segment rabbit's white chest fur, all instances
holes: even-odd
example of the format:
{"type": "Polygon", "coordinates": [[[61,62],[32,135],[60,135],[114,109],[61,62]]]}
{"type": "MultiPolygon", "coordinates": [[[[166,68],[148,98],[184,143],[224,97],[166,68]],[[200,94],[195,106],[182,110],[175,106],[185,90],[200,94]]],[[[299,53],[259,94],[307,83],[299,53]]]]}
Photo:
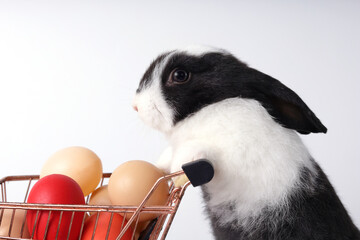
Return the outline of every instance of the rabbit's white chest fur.
{"type": "Polygon", "coordinates": [[[208,207],[212,213],[220,217],[220,224],[226,224],[232,222],[245,223],[249,217],[256,217],[264,207],[278,206],[280,204],[286,204],[287,195],[298,186],[301,168],[306,167],[315,172],[309,153],[299,137],[294,131],[282,127],[274,121],[265,109],[255,100],[236,98],[231,98],[205,107],[193,115],[178,123],[167,135],[170,142],[170,148],[166,150],[159,160],[159,166],[169,171],[178,170],[183,163],[200,158],[207,158],[214,164],[215,175],[212,181],[205,186],[206,190],[210,197],[208,207]],[[226,211],[223,204],[232,204],[232,211],[226,211]]]}

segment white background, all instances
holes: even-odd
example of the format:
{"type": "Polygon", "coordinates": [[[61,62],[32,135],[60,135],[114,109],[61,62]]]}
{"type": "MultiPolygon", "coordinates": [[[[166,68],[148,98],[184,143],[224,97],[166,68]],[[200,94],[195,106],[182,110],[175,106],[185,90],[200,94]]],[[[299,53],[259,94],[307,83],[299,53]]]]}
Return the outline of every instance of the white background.
{"type": "MultiPolygon", "coordinates": [[[[152,59],[165,50],[190,44],[204,44],[225,48],[250,65],[278,79],[297,92],[322,121],[329,130],[327,134],[315,134],[302,137],[312,153],[328,175],[343,202],[358,226],[360,226],[360,130],[359,87],[360,75],[360,1],[150,1],[123,1],[8,1],[0,0],[0,176],[24,174],[39,174],[42,165],[52,153],[64,147],[75,145],[85,146],[96,152],[103,161],[104,171],[110,172],[123,162],[132,159],[142,159],[154,162],[166,145],[165,139],[158,133],[144,126],[130,106],[139,80],[152,59]]],[[[200,191],[189,187],[167,239],[210,239],[210,228],[203,214],[200,191]]]]}

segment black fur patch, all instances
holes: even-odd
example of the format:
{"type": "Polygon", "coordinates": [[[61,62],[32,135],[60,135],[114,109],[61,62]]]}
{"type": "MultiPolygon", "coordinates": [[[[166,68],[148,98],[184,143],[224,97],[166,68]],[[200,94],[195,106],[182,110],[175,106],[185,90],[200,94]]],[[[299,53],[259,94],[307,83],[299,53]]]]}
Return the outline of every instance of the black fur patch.
{"type": "MultiPolygon", "coordinates": [[[[249,67],[231,55],[222,53],[209,53],[202,56],[194,56],[183,53],[175,53],[169,60],[162,73],[162,89],[165,99],[174,110],[175,114],[174,124],[186,118],[205,106],[229,98],[237,97],[254,99],[260,102],[263,106],[275,120],[285,127],[296,130],[301,133],[306,134],[312,132],[326,132],[327,130],[315,115],[300,98],[296,93],[291,90],[277,80],[269,76],[249,67]],[[175,68],[181,69],[191,73],[191,79],[184,84],[174,85],[167,85],[170,73],[175,68]]],[[[153,62],[145,74],[141,82],[146,82],[155,66],[165,56],[161,55],[160,58],[153,62]]]]}
{"type": "Polygon", "coordinates": [[[140,81],[138,89],[135,91],[138,93],[149,85],[151,84],[152,78],[151,79],[152,74],[157,66],[164,60],[166,56],[170,54],[170,52],[166,53],[165,53],[156,58],[150,65],[144,74],[140,81]]]}
{"type": "MultiPolygon", "coordinates": [[[[289,197],[289,201],[287,207],[271,209],[264,209],[259,217],[250,220],[255,222],[252,228],[242,228],[239,223],[234,222],[224,226],[220,226],[218,222],[218,217],[213,215],[211,211],[207,210],[212,225],[214,237],[218,240],[231,240],[235,239],[258,240],[350,240],[356,240],[360,239],[360,232],[353,223],[347,212],[336,194],[328,179],[318,165],[316,165],[318,176],[315,181],[310,178],[311,172],[307,169],[303,168],[300,187],[294,190],[293,194],[289,197]],[[311,190],[301,187],[301,186],[312,186],[311,190]]],[[[203,195],[206,203],[211,197],[203,186],[203,195]]],[[[230,204],[224,206],[230,210],[235,207],[230,204]]]]}

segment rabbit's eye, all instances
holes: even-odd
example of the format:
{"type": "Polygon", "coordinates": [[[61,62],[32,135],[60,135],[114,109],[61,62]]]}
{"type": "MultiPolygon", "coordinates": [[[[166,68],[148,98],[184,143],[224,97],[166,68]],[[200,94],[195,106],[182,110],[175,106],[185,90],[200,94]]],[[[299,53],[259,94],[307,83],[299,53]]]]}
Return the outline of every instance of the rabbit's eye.
{"type": "Polygon", "coordinates": [[[179,84],[184,83],[188,81],[190,77],[190,73],[184,70],[178,69],[176,69],[172,71],[170,75],[170,79],[169,79],[171,83],[177,83],[179,84]]]}

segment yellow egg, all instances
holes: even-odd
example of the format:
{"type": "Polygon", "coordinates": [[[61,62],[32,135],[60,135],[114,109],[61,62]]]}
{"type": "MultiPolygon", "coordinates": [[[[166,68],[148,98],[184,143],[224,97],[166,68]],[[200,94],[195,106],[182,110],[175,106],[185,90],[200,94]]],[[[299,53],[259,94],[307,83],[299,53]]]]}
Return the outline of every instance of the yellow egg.
{"type": "MultiPolygon", "coordinates": [[[[108,187],[109,196],[113,205],[125,205],[138,206],[143,200],[156,181],[163,176],[162,171],[150,163],[145,161],[137,160],[126,162],[115,169],[115,170],[110,177],[108,187]]],[[[169,194],[169,188],[168,183],[164,180],[158,187],[147,202],[145,206],[157,206],[166,204],[169,194]]],[[[143,221],[150,220],[158,216],[157,214],[147,214],[141,213],[139,221],[143,221]]],[[[131,216],[131,214],[127,214],[126,217],[128,220],[131,216]]]]}
{"type": "MultiPolygon", "coordinates": [[[[11,209],[4,209],[3,212],[0,228],[0,236],[4,236],[16,238],[30,238],[30,235],[28,231],[27,224],[23,221],[25,221],[25,215],[26,211],[24,210],[17,209],[15,212],[14,217],[13,214],[13,210],[11,209]],[[11,223],[12,217],[13,217],[13,223],[12,224],[10,236],[9,235],[9,231],[11,223]]],[[[0,212],[0,217],[1,215],[1,210],[0,212]]]]}
{"type": "Polygon", "coordinates": [[[54,153],[45,163],[41,171],[40,178],[52,174],[62,174],[70,177],[76,181],[80,186],[85,196],[93,192],[98,185],[102,177],[102,165],[101,161],[97,155],[92,151],[84,147],[73,147],[65,148],[54,153]]]}

